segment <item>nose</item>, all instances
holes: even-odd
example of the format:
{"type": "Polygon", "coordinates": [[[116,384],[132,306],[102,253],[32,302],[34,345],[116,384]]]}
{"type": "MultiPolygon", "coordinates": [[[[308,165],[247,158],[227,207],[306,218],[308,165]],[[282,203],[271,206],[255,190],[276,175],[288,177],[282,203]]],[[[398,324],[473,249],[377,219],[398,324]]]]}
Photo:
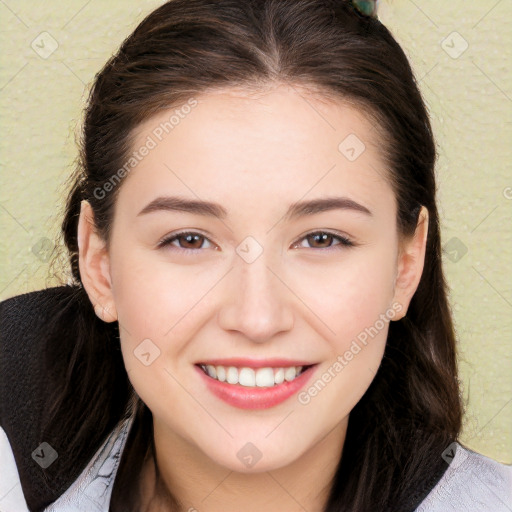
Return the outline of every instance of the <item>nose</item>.
{"type": "Polygon", "coordinates": [[[264,252],[255,262],[249,263],[237,257],[234,264],[235,268],[227,276],[228,283],[224,291],[225,296],[218,313],[218,321],[221,328],[228,331],[237,331],[254,342],[264,342],[275,337],[279,333],[291,330],[294,322],[293,311],[293,294],[287,286],[284,279],[276,268],[270,268],[264,252]]]}

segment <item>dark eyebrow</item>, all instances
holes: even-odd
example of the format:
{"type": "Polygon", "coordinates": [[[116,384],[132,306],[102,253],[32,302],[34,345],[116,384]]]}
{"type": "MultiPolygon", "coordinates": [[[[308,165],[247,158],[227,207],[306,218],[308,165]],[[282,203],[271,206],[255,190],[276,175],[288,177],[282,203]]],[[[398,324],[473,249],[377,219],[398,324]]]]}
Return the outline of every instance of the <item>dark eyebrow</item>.
{"type": "Polygon", "coordinates": [[[372,212],[366,207],[347,197],[328,197],[305,201],[301,201],[291,204],[284,218],[285,221],[304,216],[312,215],[335,209],[351,210],[363,213],[369,216],[373,216],[372,212]]]}
{"type": "MultiPolygon", "coordinates": [[[[138,213],[138,216],[152,212],[159,211],[181,211],[205,216],[209,216],[221,219],[225,219],[228,213],[226,209],[219,204],[207,201],[197,200],[193,200],[175,196],[162,196],[153,200],[138,213]]],[[[301,201],[291,204],[283,219],[287,221],[299,217],[312,215],[335,209],[353,210],[371,216],[373,215],[369,209],[351,199],[344,197],[329,197],[305,201],[301,201]]]]}
{"type": "Polygon", "coordinates": [[[192,200],[175,196],[162,196],[156,198],[148,204],[139,212],[137,216],[157,211],[181,211],[206,216],[210,216],[223,219],[227,216],[227,210],[219,204],[211,202],[199,200],[192,200]]]}

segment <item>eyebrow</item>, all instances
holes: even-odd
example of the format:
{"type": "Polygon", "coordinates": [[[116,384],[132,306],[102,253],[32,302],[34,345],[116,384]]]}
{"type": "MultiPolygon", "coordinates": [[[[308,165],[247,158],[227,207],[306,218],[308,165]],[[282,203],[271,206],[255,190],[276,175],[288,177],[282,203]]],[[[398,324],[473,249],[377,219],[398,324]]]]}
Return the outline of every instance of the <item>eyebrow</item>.
{"type": "MultiPolygon", "coordinates": [[[[176,196],[160,196],[148,203],[136,216],[139,216],[153,212],[164,211],[179,211],[184,212],[221,219],[225,219],[228,215],[227,210],[220,204],[208,201],[198,200],[193,200],[176,196]]],[[[284,221],[289,221],[300,217],[309,216],[328,211],[338,209],[360,212],[369,216],[373,216],[372,212],[366,207],[347,197],[329,197],[305,201],[299,201],[291,204],[284,217],[284,221]]]]}

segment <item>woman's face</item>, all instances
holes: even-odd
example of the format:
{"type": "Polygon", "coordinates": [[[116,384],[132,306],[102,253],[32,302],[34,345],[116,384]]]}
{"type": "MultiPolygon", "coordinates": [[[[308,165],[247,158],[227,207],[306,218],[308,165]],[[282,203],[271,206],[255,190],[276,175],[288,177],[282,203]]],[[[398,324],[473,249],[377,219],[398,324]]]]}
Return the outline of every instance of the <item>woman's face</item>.
{"type": "Polygon", "coordinates": [[[368,388],[377,371],[383,355],[390,320],[402,318],[422,272],[424,237],[401,248],[396,228],[396,204],[377,145],[378,135],[363,113],[345,104],[326,104],[299,90],[280,87],[254,98],[234,89],[193,98],[187,107],[163,112],[138,127],[132,151],[138,151],[120,188],[115,210],[110,250],[97,259],[84,257],[88,230],[81,218],[81,271],[92,302],[104,305],[119,319],[123,358],[133,387],[152,412],[156,426],[170,438],[179,439],[217,463],[235,471],[263,471],[284,466],[299,458],[335,428],[344,431],[349,413],[368,388]],[[198,364],[215,365],[215,375],[231,382],[222,382],[207,375],[198,364]],[[292,367],[314,365],[294,381],[292,367]],[[238,376],[244,383],[233,384],[238,376]]]}

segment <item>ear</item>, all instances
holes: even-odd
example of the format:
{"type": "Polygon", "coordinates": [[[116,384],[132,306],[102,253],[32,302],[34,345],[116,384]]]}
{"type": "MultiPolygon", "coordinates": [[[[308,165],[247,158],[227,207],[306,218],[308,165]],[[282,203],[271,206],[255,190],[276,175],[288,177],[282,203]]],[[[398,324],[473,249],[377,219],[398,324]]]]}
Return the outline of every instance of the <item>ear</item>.
{"type": "Polygon", "coordinates": [[[424,266],[429,219],[428,210],[423,205],[418,216],[418,221],[414,235],[412,237],[401,242],[399,252],[397,264],[397,271],[395,279],[394,297],[394,301],[402,306],[400,314],[393,319],[398,320],[405,316],[411,300],[419,284],[422,274],[424,266]]]}
{"type": "Polygon", "coordinates": [[[88,201],[82,200],[78,228],[79,269],[82,282],[97,315],[101,319],[106,322],[112,322],[117,320],[117,313],[113,297],[109,255],[105,243],[98,234],[96,230],[93,211],[88,201]]]}

